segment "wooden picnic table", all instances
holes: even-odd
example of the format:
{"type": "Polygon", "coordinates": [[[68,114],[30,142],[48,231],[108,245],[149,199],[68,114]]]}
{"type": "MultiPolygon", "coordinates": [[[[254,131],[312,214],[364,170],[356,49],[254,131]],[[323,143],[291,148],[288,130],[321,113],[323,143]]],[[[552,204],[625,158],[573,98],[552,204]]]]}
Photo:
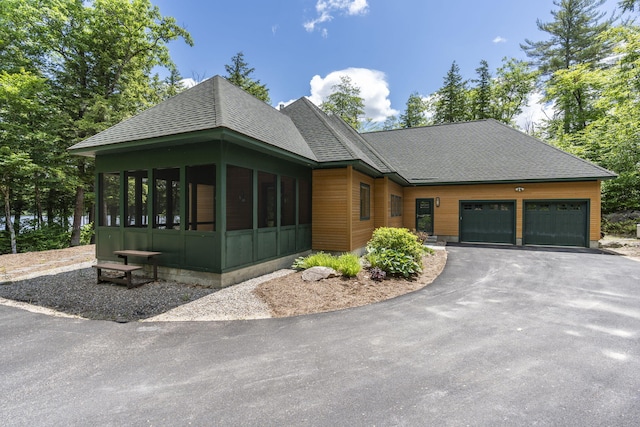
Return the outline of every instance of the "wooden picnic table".
{"type": "Polygon", "coordinates": [[[146,258],[147,261],[151,261],[153,268],[153,281],[157,281],[157,257],[163,253],[161,252],[148,251],[136,250],[120,250],[112,252],[120,258],[123,258],[125,265],[128,265],[128,257],[142,258],[146,258]]]}

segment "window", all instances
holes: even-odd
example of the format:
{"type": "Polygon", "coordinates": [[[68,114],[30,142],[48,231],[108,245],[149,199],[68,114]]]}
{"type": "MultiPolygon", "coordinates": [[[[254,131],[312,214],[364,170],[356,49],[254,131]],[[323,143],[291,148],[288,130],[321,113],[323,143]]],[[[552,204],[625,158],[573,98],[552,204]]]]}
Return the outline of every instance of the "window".
{"type": "Polygon", "coordinates": [[[227,230],[231,231],[236,230],[253,229],[253,171],[245,168],[228,165],[226,176],[227,195],[226,200],[226,211],[227,230]]]}
{"type": "Polygon", "coordinates": [[[273,227],[276,225],[277,207],[277,196],[276,192],[277,186],[277,175],[263,172],[258,172],[258,187],[259,191],[258,196],[258,210],[259,214],[258,223],[259,228],[273,227]]]}
{"type": "Polygon", "coordinates": [[[311,224],[311,184],[309,180],[303,179],[298,180],[299,190],[298,196],[299,209],[299,224],[311,224]]]}
{"type": "Polygon", "coordinates": [[[295,179],[290,177],[282,176],[281,179],[281,226],[288,226],[296,224],[295,212],[296,210],[296,198],[295,179]]]}
{"type": "Polygon", "coordinates": [[[180,229],[180,168],[172,168],[170,169],[154,169],[154,176],[154,228],[163,229],[180,229]]]}
{"type": "Polygon", "coordinates": [[[395,195],[391,195],[391,217],[397,217],[402,216],[402,197],[395,195]]]}
{"type": "Polygon", "coordinates": [[[370,185],[362,183],[360,185],[360,220],[370,220],[370,185]]]}
{"type": "Polygon", "coordinates": [[[105,173],[101,175],[100,183],[101,187],[100,220],[99,225],[103,226],[116,227],[120,225],[120,173],[105,173]]]}
{"type": "Polygon", "coordinates": [[[147,199],[148,201],[148,175],[147,171],[129,171],[125,173],[127,185],[126,201],[126,221],[125,225],[129,227],[146,227],[148,224],[147,199]]]}
{"type": "Polygon", "coordinates": [[[210,231],[215,231],[215,215],[216,201],[215,197],[216,185],[216,167],[213,163],[208,165],[190,166],[186,168],[186,176],[188,189],[187,217],[188,219],[187,230],[210,231]]]}

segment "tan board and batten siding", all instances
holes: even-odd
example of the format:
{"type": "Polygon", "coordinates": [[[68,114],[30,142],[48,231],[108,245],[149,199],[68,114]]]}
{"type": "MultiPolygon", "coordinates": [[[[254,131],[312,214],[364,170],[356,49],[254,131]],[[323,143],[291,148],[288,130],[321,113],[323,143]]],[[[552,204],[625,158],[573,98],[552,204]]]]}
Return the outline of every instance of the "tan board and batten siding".
{"type": "Polygon", "coordinates": [[[386,177],[375,179],[348,167],[344,168],[315,170],[313,174],[313,208],[312,249],[338,252],[359,250],[365,246],[375,228],[382,227],[396,227],[415,228],[415,210],[416,198],[440,198],[440,206],[434,208],[434,234],[441,238],[456,241],[459,235],[459,218],[460,200],[507,200],[516,202],[516,238],[521,241],[523,234],[523,200],[589,200],[589,240],[596,243],[600,237],[600,181],[543,183],[455,185],[414,187],[404,188],[386,177]],[[360,220],[360,183],[371,185],[371,217],[367,220],[360,220]],[[391,195],[399,195],[403,201],[403,216],[391,217],[391,195]],[[516,187],[524,188],[523,192],[515,192],[516,187]]]}
{"type": "Polygon", "coordinates": [[[382,226],[393,227],[403,227],[403,216],[391,217],[391,195],[403,196],[403,187],[391,181],[387,177],[376,179],[355,170],[350,166],[345,168],[314,170],[312,192],[313,204],[312,249],[338,252],[351,251],[363,248],[370,239],[374,229],[382,226]],[[366,220],[360,220],[360,187],[361,183],[369,185],[371,190],[370,209],[370,218],[366,220]]]}
{"type": "Polygon", "coordinates": [[[501,184],[456,185],[444,186],[410,187],[404,189],[404,203],[403,210],[404,226],[408,228],[415,228],[415,199],[420,198],[440,198],[440,206],[434,208],[434,234],[440,237],[450,237],[457,238],[459,234],[459,201],[464,200],[505,200],[516,201],[516,239],[522,239],[523,209],[523,200],[569,200],[576,199],[589,200],[589,240],[596,243],[600,238],[600,218],[601,214],[600,195],[600,181],[588,181],[586,182],[501,184]],[[515,187],[522,187],[525,191],[519,192],[515,191],[515,187]]]}

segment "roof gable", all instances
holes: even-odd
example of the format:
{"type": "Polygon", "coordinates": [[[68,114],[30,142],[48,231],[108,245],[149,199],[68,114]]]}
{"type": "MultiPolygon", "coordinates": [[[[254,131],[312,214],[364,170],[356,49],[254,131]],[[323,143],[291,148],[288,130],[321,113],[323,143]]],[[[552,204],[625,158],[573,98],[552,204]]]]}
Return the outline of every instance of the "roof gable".
{"type": "Polygon", "coordinates": [[[291,118],[320,162],[336,162],[360,160],[377,170],[384,173],[392,171],[382,158],[373,150],[362,136],[337,116],[329,116],[304,96],[280,111],[291,118]]]}

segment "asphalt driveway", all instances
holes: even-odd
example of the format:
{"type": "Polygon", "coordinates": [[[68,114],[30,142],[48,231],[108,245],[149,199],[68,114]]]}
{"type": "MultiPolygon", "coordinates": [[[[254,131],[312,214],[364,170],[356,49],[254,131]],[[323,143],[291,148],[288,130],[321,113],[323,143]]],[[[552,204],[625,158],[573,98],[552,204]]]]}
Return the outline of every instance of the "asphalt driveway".
{"type": "Polygon", "coordinates": [[[2,425],[252,425],[271,426],[294,425],[492,425],[639,425],[640,421],[640,262],[587,250],[576,252],[480,247],[449,247],[449,263],[441,276],[426,289],[382,303],[339,312],[285,319],[224,322],[164,323],[117,323],[54,318],[0,305],[0,418],[2,425]]]}

